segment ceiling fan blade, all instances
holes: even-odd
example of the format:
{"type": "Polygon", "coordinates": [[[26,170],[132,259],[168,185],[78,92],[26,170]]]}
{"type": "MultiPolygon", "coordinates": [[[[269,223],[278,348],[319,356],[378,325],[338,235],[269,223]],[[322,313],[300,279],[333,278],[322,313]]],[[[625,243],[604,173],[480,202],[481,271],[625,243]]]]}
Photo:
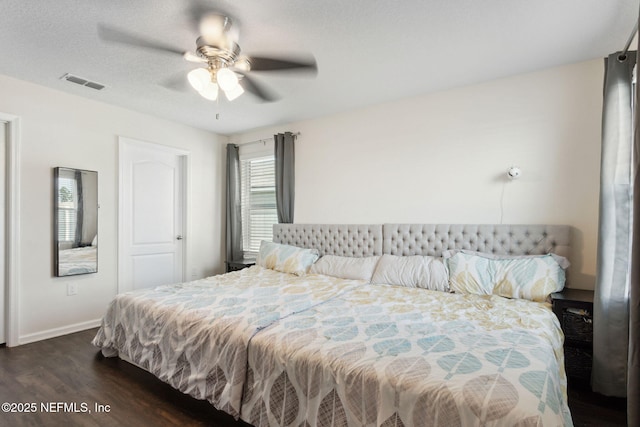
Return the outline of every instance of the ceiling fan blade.
{"type": "Polygon", "coordinates": [[[98,34],[100,38],[106,41],[130,45],[142,48],[147,49],[185,56],[185,51],[181,50],[169,45],[132,34],[124,31],[99,24],[98,27],[98,34]]]}
{"type": "Polygon", "coordinates": [[[183,58],[188,61],[190,62],[201,63],[207,63],[207,60],[203,58],[192,52],[187,51],[183,53],[183,58]]]}
{"type": "Polygon", "coordinates": [[[189,92],[190,86],[188,83],[187,77],[185,72],[176,73],[160,82],[159,84],[163,87],[170,90],[174,91],[183,92],[189,92]]]}
{"type": "Polygon", "coordinates": [[[249,59],[252,71],[305,71],[315,73],[317,72],[317,63],[313,57],[304,59],[300,58],[274,58],[266,57],[250,56],[249,59]]]}
{"type": "Polygon", "coordinates": [[[237,70],[233,70],[237,73],[243,75],[243,79],[241,81],[241,86],[248,92],[253,94],[262,100],[266,102],[272,102],[276,101],[280,98],[262,84],[258,82],[253,78],[244,73],[237,70]]]}

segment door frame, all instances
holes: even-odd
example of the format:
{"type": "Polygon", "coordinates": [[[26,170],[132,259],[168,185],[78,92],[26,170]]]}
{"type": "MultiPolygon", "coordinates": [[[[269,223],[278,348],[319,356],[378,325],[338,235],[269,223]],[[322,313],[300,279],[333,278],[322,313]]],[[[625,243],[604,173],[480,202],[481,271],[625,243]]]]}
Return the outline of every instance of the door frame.
{"type": "Polygon", "coordinates": [[[174,147],[138,140],[137,139],[119,136],[118,171],[118,256],[117,275],[118,279],[117,290],[118,294],[132,289],[124,289],[124,268],[121,268],[124,264],[125,245],[126,237],[122,226],[125,216],[124,207],[123,174],[125,165],[123,157],[126,146],[143,148],[172,154],[181,157],[182,161],[182,189],[183,195],[182,218],[183,241],[182,272],[182,282],[187,276],[189,266],[188,255],[191,251],[191,230],[190,226],[191,222],[191,196],[190,191],[191,187],[190,176],[191,162],[190,151],[174,147]]]}
{"type": "Polygon", "coordinates": [[[19,294],[20,272],[20,144],[21,138],[20,117],[0,112],[0,121],[6,123],[6,201],[5,228],[6,232],[5,253],[5,282],[3,292],[5,292],[5,335],[7,347],[20,345],[19,338],[20,301],[19,294]]]}

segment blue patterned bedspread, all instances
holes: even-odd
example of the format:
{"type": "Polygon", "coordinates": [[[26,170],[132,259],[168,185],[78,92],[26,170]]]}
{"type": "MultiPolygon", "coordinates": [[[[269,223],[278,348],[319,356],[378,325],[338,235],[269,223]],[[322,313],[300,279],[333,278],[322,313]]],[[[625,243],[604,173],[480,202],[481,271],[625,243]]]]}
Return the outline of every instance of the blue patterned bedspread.
{"type": "Polygon", "coordinates": [[[380,285],[368,285],[344,294],[328,302],[274,323],[252,339],[249,350],[249,364],[241,418],[256,426],[468,426],[571,426],[572,422],[567,403],[561,329],[548,304],[490,296],[461,295],[411,288],[380,285]]]}
{"type": "Polygon", "coordinates": [[[175,388],[196,398],[208,400],[217,408],[236,416],[240,413],[242,393],[246,377],[247,351],[250,339],[260,330],[283,318],[329,300],[349,290],[364,285],[363,281],[337,279],[319,275],[299,277],[257,267],[201,280],[120,294],[111,303],[93,342],[107,356],[121,355],[155,375],[175,388]]]}

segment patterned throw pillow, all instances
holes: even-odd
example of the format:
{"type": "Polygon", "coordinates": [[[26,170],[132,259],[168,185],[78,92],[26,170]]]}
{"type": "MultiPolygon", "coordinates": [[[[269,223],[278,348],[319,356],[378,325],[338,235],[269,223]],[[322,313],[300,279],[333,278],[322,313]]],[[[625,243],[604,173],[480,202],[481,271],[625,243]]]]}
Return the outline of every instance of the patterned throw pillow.
{"type": "Polygon", "coordinates": [[[310,267],[319,258],[319,252],[315,249],[305,249],[287,245],[264,241],[262,240],[256,263],[262,267],[286,273],[290,273],[302,276],[306,274],[310,267]]]}
{"type": "Polygon", "coordinates": [[[489,254],[456,251],[445,255],[449,271],[450,287],[454,292],[461,293],[485,295],[493,294],[511,298],[518,298],[541,302],[546,301],[551,293],[560,291],[564,288],[565,280],[565,272],[563,267],[568,265],[565,259],[552,254],[532,256],[502,257],[489,254]]]}

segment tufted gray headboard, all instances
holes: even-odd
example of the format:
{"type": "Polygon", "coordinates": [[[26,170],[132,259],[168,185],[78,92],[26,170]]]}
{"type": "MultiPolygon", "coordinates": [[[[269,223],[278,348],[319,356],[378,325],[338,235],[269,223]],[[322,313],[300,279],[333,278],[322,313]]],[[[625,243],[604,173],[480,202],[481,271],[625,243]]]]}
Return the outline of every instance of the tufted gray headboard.
{"type": "Polygon", "coordinates": [[[360,257],[382,255],[383,244],[382,239],[382,225],[355,225],[333,224],[275,224],[273,230],[273,242],[280,243],[306,248],[313,248],[318,249],[321,255],[329,254],[343,256],[360,257]]]}
{"type": "Polygon", "coordinates": [[[274,242],[288,244],[300,247],[319,249],[321,255],[329,254],[358,257],[386,254],[399,255],[422,255],[441,256],[443,252],[449,249],[466,249],[489,253],[514,255],[543,254],[551,252],[569,258],[570,252],[570,227],[565,225],[468,225],[446,224],[394,224],[374,225],[276,224],[274,228],[274,242]]]}
{"type": "Polygon", "coordinates": [[[568,257],[570,245],[570,227],[561,225],[459,225],[437,224],[383,224],[383,253],[395,255],[420,255],[441,256],[444,251],[451,249],[463,249],[503,255],[532,255],[552,253],[568,257]]]}

